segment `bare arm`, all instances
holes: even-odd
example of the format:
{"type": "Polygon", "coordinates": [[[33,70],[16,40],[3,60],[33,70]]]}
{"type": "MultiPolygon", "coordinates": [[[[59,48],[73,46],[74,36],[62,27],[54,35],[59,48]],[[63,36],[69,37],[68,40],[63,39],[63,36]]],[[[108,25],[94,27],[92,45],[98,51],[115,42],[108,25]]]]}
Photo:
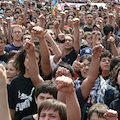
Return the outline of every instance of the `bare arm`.
{"type": "Polygon", "coordinates": [[[24,2],[25,6],[24,11],[24,21],[23,22],[26,26],[26,24],[27,16],[26,18],[27,14],[28,5],[28,1],[26,0],[24,2]]]}
{"type": "Polygon", "coordinates": [[[38,84],[43,81],[42,77],[39,75],[39,71],[38,64],[36,61],[35,48],[34,43],[30,41],[29,41],[25,43],[24,46],[25,49],[28,55],[28,60],[29,70],[29,74],[32,81],[35,87],[37,87],[38,84]]]}
{"type": "Polygon", "coordinates": [[[0,119],[3,120],[11,120],[10,113],[8,105],[8,99],[6,85],[7,87],[6,83],[6,79],[7,79],[6,75],[6,71],[3,65],[0,64],[0,97],[1,95],[0,104],[0,119]]]}
{"type": "Polygon", "coordinates": [[[44,32],[42,28],[38,26],[34,27],[32,29],[34,32],[35,37],[38,37],[39,41],[39,44],[41,56],[41,67],[43,75],[45,78],[49,76],[51,72],[51,68],[49,58],[49,54],[47,44],[44,38],[44,32]]]}
{"type": "Polygon", "coordinates": [[[114,56],[118,56],[117,46],[116,48],[116,46],[114,37],[110,36],[110,38],[106,41],[110,44],[112,53],[114,56]]]}
{"type": "Polygon", "coordinates": [[[83,82],[81,86],[81,91],[84,99],[86,99],[88,96],[91,90],[98,75],[99,67],[99,58],[101,53],[103,49],[103,46],[100,44],[96,45],[97,40],[96,42],[96,37],[95,35],[95,40],[93,42],[94,45],[93,50],[93,54],[91,63],[89,69],[88,76],[87,77],[83,82]]]}
{"type": "Polygon", "coordinates": [[[77,53],[78,53],[80,48],[79,41],[79,23],[80,25],[79,21],[80,22],[78,18],[74,18],[73,20],[74,32],[74,48],[76,52],[77,53]]]}
{"type": "Polygon", "coordinates": [[[81,118],[81,112],[78,102],[74,88],[74,84],[72,79],[68,77],[62,76],[58,77],[57,77],[55,81],[57,85],[58,92],[59,94],[59,90],[65,97],[65,99],[67,110],[66,108],[67,112],[67,120],[80,120],[81,118]]]}
{"type": "Polygon", "coordinates": [[[62,53],[55,41],[53,39],[48,30],[45,35],[46,39],[46,40],[50,42],[51,46],[53,49],[55,53],[54,60],[55,63],[57,63],[60,59],[62,55],[62,53]]]}

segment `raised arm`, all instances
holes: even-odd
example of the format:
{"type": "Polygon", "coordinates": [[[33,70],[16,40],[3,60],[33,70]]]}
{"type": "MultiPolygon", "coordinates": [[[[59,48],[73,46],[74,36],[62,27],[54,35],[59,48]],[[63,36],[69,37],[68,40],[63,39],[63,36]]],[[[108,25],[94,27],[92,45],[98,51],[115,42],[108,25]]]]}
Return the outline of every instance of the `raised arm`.
{"type": "Polygon", "coordinates": [[[93,54],[91,63],[89,69],[88,75],[86,79],[85,79],[81,85],[81,91],[84,99],[86,99],[88,97],[91,90],[98,75],[99,67],[99,58],[101,53],[103,49],[103,46],[100,44],[96,44],[97,41],[96,40],[97,35],[95,35],[95,40],[94,38],[93,45],[94,45],[93,48],[93,54]]]}
{"type": "Polygon", "coordinates": [[[6,82],[7,78],[6,75],[6,71],[3,65],[1,63],[0,65],[0,97],[1,95],[0,104],[0,119],[3,120],[11,120],[10,113],[8,105],[8,101],[7,90],[7,86],[6,82]]]}
{"type": "Polygon", "coordinates": [[[44,32],[42,28],[38,26],[34,27],[33,26],[32,30],[34,33],[35,37],[38,37],[39,41],[39,44],[41,56],[41,66],[43,77],[46,78],[50,75],[51,71],[51,68],[49,58],[49,54],[47,44],[44,38],[44,32]]]}
{"type": "Polygon", "coordinates": [[[33,37],[31,41],[27,41],[24,45],[24,47],[28,55],[28,59],[29,73],[31,79],[35,87],[37,87],[38,84],[44,80],[42,78],[39,74],[39,70],[38,63],[36,61],[38,60],[35,60],[39,58],[36,58],[35,51],[35,46],[33,42],[33,37]]]}
{"type": "Polygon", "coordinates": [[[53,39],[49,32],[49,30],[47,31],[46,32],[45,36],[46,40],[50,42],[51,46],[53,49],[55,53],[54,60],[55,63],[57,63],[60,59],[62,57],[62,53],[55,41],[53,39]]]}
{"type": "Polygon", "coordinates": [[[74,18],[73,21],[74,35],[74,48],[76,52],[77,53],[78,53],[80,48],[79,39],[79,28],[80,20],[78,18],[74,18]]]}
{"type": "Polygon", "coordinates": [[[111,35],[107,41],[110,45],[111,47],[112,54],[115,56],[118,56],[118,53],[117,48],[115,42],[115,38],[112,36],[111,35]]]}
{"type": "Polygon", "coordinates": [[[26,0],[24,2],[25,7],[24,8],[24,20],[23,22],[26,26],[27,15],[28,3],[28,1],[26,0]]]}
{"type": "Polygon", "coordinates": [[[76,95],[74,88],[74,84],[72,79],[68,77],[62,76],[58,77],[57,77],[55,81],[57,85],[58,93],[61,92],[65,97],[66,106],[67,108],[66,107],[67,113],[67,120],[80,120],[81,118],[81,112],[78,101],[76,95]]]}

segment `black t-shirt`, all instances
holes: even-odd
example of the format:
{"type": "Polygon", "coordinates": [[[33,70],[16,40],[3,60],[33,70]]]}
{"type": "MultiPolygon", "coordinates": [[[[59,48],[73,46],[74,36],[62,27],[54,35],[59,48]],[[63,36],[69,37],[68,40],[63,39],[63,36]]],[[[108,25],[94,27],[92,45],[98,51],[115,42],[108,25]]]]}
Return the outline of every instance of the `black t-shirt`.
{"type": "Polygon", "coordinates": [[[34,114],[37,112],[37,108],[34,98],[34,93],[35,87],[34,87],[32,82],[30,78],[26,78],[22,75],[18,75],[20,76],[15,77],[12,81],[9,87],[8,91],[8,95],[9,105],[10,109],[14,109],[15,111],[15,120],[21,120],[23,117],[34,114]]]}
{"type": "Polygon", "coordinates": [[[29,116],[23,118],[20,120],[35,120],[33,117],[33,115],[29,115],[29,116]]]}
{"type": "Polygon", "coordinates": [[[4,61],[6,64],[8,61],[8,53],[4,53],[6,54],[0,55],[0,61],[4,61]]]}
{"type": "Polygon", "coordinates": [[[62,61],[66,62],[71,65],[72,65],[75,60],[76,60],[77,56],[77,54],[74,48],[72,48],[71,52],[67,55],[63,57],[62,61]]]}

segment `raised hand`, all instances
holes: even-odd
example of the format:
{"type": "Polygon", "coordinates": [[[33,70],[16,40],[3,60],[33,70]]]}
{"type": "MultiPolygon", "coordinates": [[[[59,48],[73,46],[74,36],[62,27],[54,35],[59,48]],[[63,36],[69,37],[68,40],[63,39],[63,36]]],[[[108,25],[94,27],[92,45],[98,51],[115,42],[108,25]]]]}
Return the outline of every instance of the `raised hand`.
{"type": "Polygon", "coordinates": [[[93,41],[93,57],[95,57],[99,58],[101,54],[101,52],[102,52],[104,47],[103,47],[97,39],[97,32],[94,36],[93,41]]]}
{"type": "Polygon", "coordinates": [[[109,109],[109,111],[108,109],[106,113],[104,113],[104,115],[105,119],[108,120],[118,120],[118,115],[117,111],[109,109]]]}
{"type": "Polygon", "coordinates": [[[67,93],[69,92],[73,92],[74,88],[74,84],[72,79],[68,77],[64,76],[59,76],[61,77],[57,77],[55,80],[56,86],[58,90],[59,91],[67,93]]]}
{"type": "Polygon", "coordinates": [[[55,20],[54,23],[54,28],[57,29],[59,28],[59,21],[55,20]]]}
{"type": "Polygon", "coordinates": [[[106,41],[111,45],[115,43],[115,40],[113,36],[110,36],[110,38],[106,41]]]}
{"type": "Polygon", "coordinates": [[[28,54],[34,53],[35,49],[34,40],[34,33],[32,31],[31,35],[32,34],[31,40],[30,41],[26,41],[23,46],[24,46],[24,48],[28,54]]]}
{"type": "Polygon", "coordinates": [[[61,12],[60,13],[61,18],[63,18],[63,20],[66,16],[66,13],[63,11],[61,12]]]}
{"type": "Polygon", "coordinates": [[[73,25],[74,27],[78,27],[80,24],[80,19],[78,18],[74,18],[73,21],[73,25]]]}
{"type": "Polygon", "coordinates": [[[43,39],[44,37],[44,33],[43,28],[39,27],[40,26],[36,26],[32,28],[32,32],[34,33],[34,36],[39,38],[40,41],[42,37],[43,39]]]}
{"type": "Polygon", "coordinates": [[[56,76],[54,77],[58,77],[63,75],[67,77],[71,77],[71,74],[69,70],[63,67],[58,67],[57,71],[56,72],[56,76]]]}
{"type": "Polygon", "coordinates": [[[83,68],[83,63],[80,63],[80,55],[79,53],[76,59],[73,63],[72,66],[73,68],[76,72],[81,71],[82,66],[83,68]]]}

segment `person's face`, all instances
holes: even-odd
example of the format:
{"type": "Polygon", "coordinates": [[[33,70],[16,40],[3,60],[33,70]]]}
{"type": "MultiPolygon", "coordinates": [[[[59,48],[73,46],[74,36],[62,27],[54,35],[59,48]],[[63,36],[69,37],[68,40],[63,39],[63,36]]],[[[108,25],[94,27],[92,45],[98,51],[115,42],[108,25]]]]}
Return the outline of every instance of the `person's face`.
{"type": "Polygon", "coordinates": [[[31,35],[27,35],[27,34],[23,36],[23,44],[26,43],[26,42],[31,40],[31,35]]]}
{"type": "Polygon", "coordinates": [[[103,72],[104,71],[109,71],[110,69],[110,63],[111,59],[108,57],[103,57],[100,62],[100,66],[103,72]]]}
{"type": "Polygon", "coordinates": [[[87,17],[86,21],[87,19],[87,24],[92,25],[93,21],[93,17],[92,14],[88,14],[87,17]]]}
{"type": "MultiPolygon", "coordinates": [[[[29,68],[28,65],[29,67],[28,62],[28,53],[25,58],[24,65],[27,70],[29,70],[29,68]]],[[[36,61],[39,65],[39,59],[40,61],[39,57],[39,53],[37,52],[35,52],[36,61]]]]}
{"type": "Polygon", "coordinates": [[[117,77],[117,83],[120,87],[120,70],[117,77]]]}
{"type": "MultiPolygon", "coordinates": [[[[97,44],[101,44],[102,42],[102,36],[97,34],[96,43],[97,44]]],[[[91,37],[94,39],[95,35],[95,34],[91,37]]],[[[93,41],[93,40],[92,39],[92,41],[93,41]]]]}
{"type": "Polygon", "coordinates": [[[39,120],[61,120],[59,114],[59,112],[52,109],[45,109],[47,110],[43,110],[41,111],[39,120]]]}
{"type": "Polygon", "coordinates": [[[35,99],[37,106],[38,107],[39,107],[41,103],[45,100],[50,99],[54,99],[53,95],[52,95],[49,93],[40,93],[36,99],[35,97],[35,99]]]}
{"type": "Polygon", "coordinates": [[[90,120],[106,120],[106,119],[102,117],[103,118],[99,118],[97,114],[95,112],[93,113],[92,114],[90,120]]]}
{"type": "Polygon", "coordinates": [[[6,12],[6,16],[9,17],[11,16],[11,10],[7,10],[6,12]]]}
{"type": "Polygon", "coordinates": [[[87,59],[84,59],[82,63],[83,63],[83,66],[81,70],[81,74],[83,78],[85,78],[89,75],[88,74],[90,63],[87,59]]]}
{"type": "Polygon", "coordinates": [[[20,15],[16,20],[17,24],[22,25],[23,21],[23,19],[20,15]]]}
{"type": "Polygon", "coordinates": [[[18,72],[15,67],[12,67],[14,66],[10,63],[8,63],[6,73],[7,71],[7,78],[9,79],[13,79],[18,73],[18,72]]]}
{"type": "Polygon", "coordinates": [[[68,25],[72,25],[73,17],[74,16],[69,16],[68,19],[68,25]]]}
{"type": "Polygon", "coordinates": [[[17,40],[15,41],[20,40],[21,40],[22,34],[23,34],[22,29],[18,27],[14,27],[13,30],[12,37],[13,35],[13,40],[17,40]]]}
{"type": "Polygon", "coordinates": [[[100,29],[96,26],[94,26],[93,29],[93,31],[100,31],[100,29]]]}
{"type": "Polygon", "coordinates": [[[65,36],[65,42],[64,46],[65,44],[65,49],[71,49],[73,46],[73,41],[71,37],[69,36],[65,36]]]}
{"type": "Polygon", "coordinates": [[[91,47],[93,42],[92,41],[92,37],[89,33],[86,38],[87,43],[88,43],[91,47]]]}
{"type": "Polygon", "coordinates": [[[6,45],[4,41],[2,40],[0,40],[0,52],[3,52],[5,48],[5,44],[6,45]]]}

